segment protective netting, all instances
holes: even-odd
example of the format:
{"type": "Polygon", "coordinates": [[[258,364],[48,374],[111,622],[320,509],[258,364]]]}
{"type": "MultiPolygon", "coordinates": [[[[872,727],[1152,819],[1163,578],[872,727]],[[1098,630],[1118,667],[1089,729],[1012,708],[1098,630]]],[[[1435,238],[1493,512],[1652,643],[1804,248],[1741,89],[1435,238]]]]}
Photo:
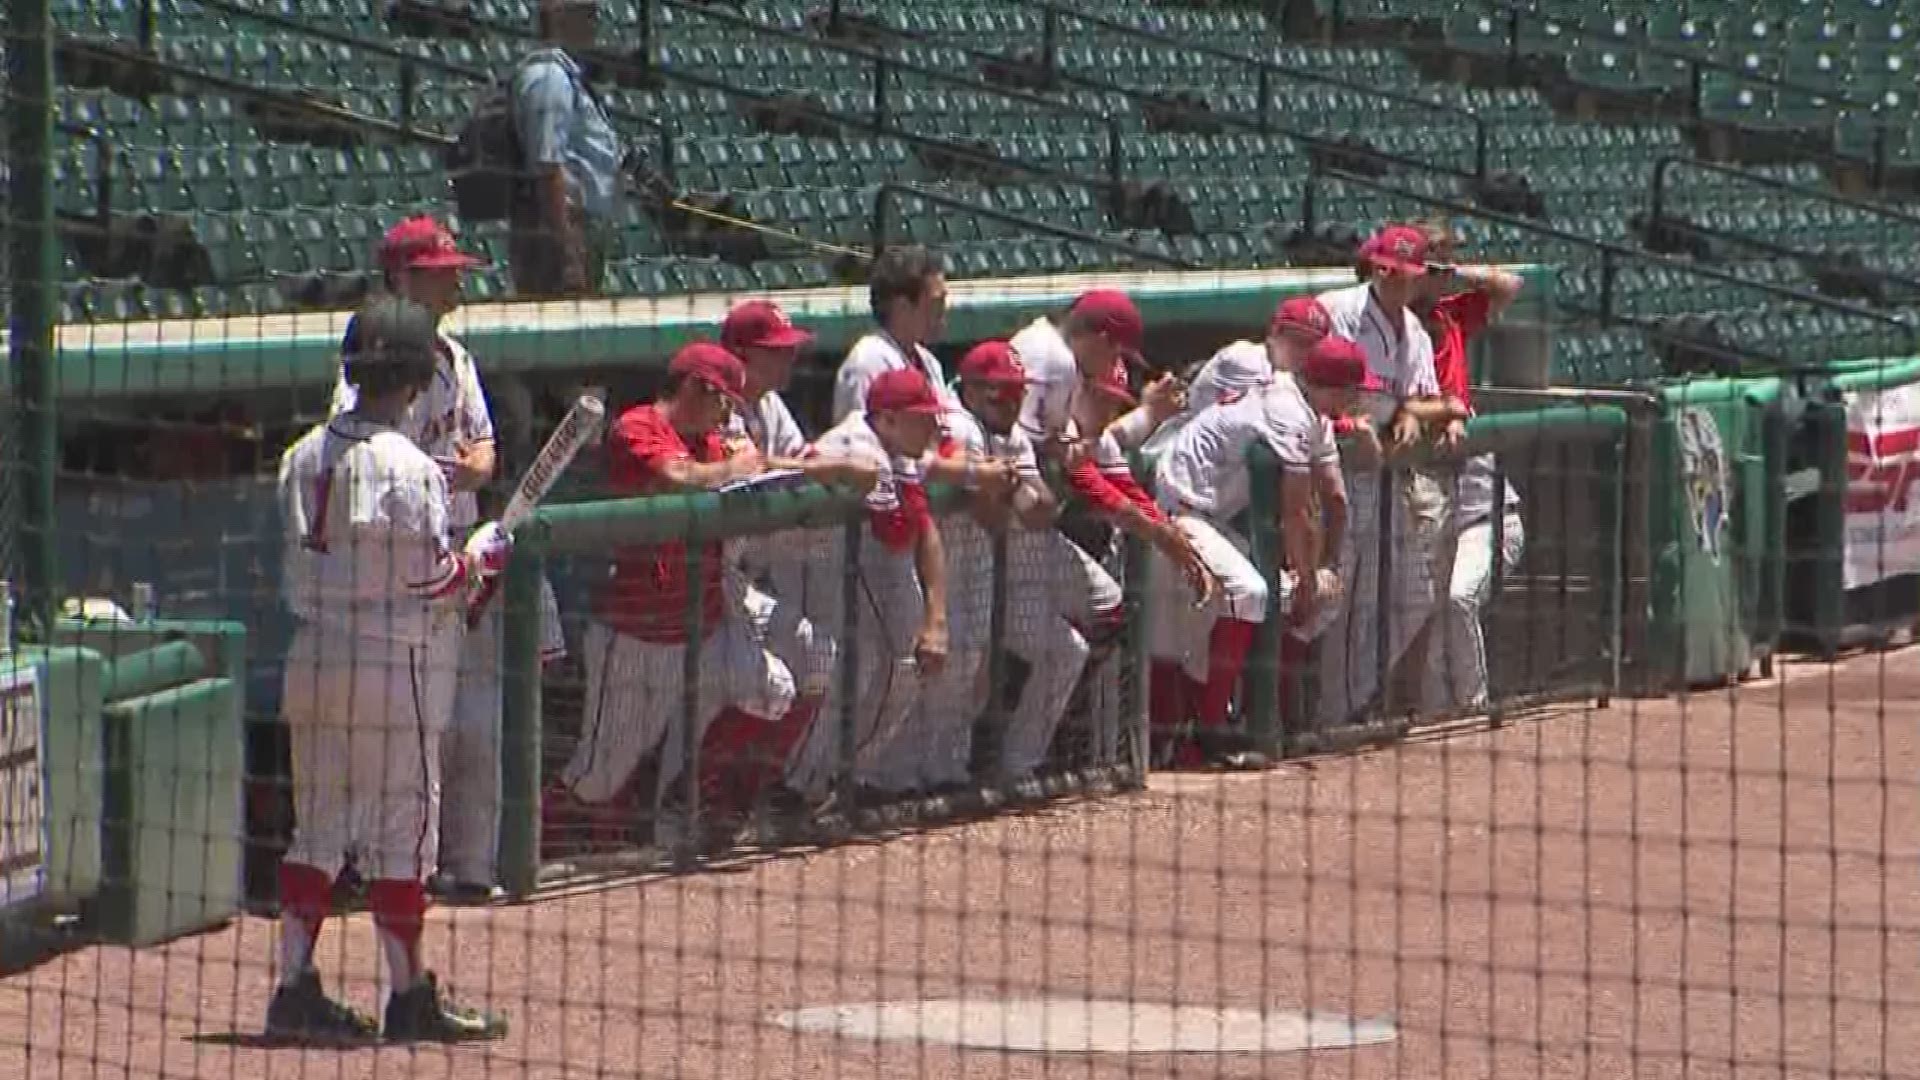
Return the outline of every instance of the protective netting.
{"type": "Polygon", "coordinates": [[[937,2],[10,0],[5,6],[7,388],[0,404],[0,569],[17,607],[0,668],[0,1077],[712,1077],[1369,1076],[1898,1077],[1916,1074],[1916,764],[1920,373],[1913,334],[1910,18],[1889,7],[1721,15],[1593,9],[1616,28],[1422,5],[937,2]],[[583,398],[597,417],[530,508],[514,498],[583,398]],[[1624,36],[1704,42],[1739,34],[1740,72],[1624,36]],[[1356,342],[1362,367],[1302,344],[1302,328],[1356,342]],[[946,624],[928,616],[932,536],[938,535],[946,624]],[[1764,82],[1775,69],[1827,86],[1819,97],[1764,82]],[[884,372],[937,376],[872,398],[884,372]],[[510,552],[486,524],[516,513],[510,552]]]}

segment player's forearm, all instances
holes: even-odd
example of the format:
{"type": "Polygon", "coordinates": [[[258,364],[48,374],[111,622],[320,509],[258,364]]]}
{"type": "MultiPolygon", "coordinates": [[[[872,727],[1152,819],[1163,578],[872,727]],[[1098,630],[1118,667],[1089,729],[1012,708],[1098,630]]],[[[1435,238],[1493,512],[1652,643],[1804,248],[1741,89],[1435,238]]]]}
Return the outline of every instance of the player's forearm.
{"type": "Polygon", "coordinates": [[[970,455],[963,453],[933,455],[926,467],[928,481],[971,490],[980,463],[970,455]]]}
{"type": "Polygon", "coordinates": [[[946,565],[943,543],[937,524],[929,518],[919,535],[915,553],[916,570],[922,586],[925,623],[929,628],[946,628],[948,619],[946,565]]]}
{"type": "Polygon", "coordinates": [[[1491,301],[1490,312],[1495,315],[1513,302],[1524,287],[1524,278],[1494,266],[1463,265],[1455,267],[1455,278],[1475,290],[1486,293],[1491,301]]]}
{"type": "Polygon", "coordinates": [[[1318,565],[1332,567],[1337,561],[1343,548],[1349,513],[1349,505],[1342,475],[1337,468],[1323,472],[1319,479],[1319,514],[1316,521],[1322,536],[1322,548],[1318,565]]]}
{"type": "Polygon", "coordinates": [[[490,439],[470,444],[462,461],[462,468],[457,470],[452,482],[454,489],[461,491],[478,491],[492,481],[497,467],[496,446],[490,439]]]}
{"type": "Polygon", "coordinates": [[[1456,420],[1466,420],[1470,415],[1464,404],[1453,398],[1438,396],[1411,398],[1400,405],[1401,412],[1412,417],[1424,425],[1440,425],[1456,420]]]}
{"type": "Polygon", "coordinates": [[[713,490],[739,477],[739,470],[735,462],[729,459],[711,462],[696,462],[689,458],[666,463],[660,470],[660,475],[670,484],[677,488],[692,491],[713,490]]]}
{"type": "Polygon", "coordinates": [[[1281,542],[1288,567],[1301,577],[1309,576],[1321,567],[1324,549],[1321,523],[1311,496],[1310,482],[1305,475],[1290,473],[1283,477],[1281,492],[1281,542]]]}
{"type": "Polygon", "coordinates": [[[1014,500],[1016,514],[1023,527],[1033,530],[1049,528],[1058,520],[1061,506],[1050,489],[1044,483],[1028,480],[1015,491],[1014,500]]]}

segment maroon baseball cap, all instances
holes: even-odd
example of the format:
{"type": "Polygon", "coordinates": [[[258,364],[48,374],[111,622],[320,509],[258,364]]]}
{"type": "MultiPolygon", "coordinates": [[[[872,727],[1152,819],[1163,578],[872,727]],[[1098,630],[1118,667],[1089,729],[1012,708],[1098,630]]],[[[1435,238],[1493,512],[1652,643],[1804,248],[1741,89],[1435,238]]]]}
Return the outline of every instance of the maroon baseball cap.
{"type": "Polygon", "coordinates": [[[1331,332],[1331,320],[1329,314],[1316,298],[1309,296],[1296,296],[1283,301],[1277,308],[1270,321],[1268,332],[1269,337],[1277,336],[1284,332],[1291,332],[1317,340],[1324,337],[1331,332]]]}
{"type": "Polygon", "coordinates": [[[869,385],[865,400],[865,411],[869,414],[892,412],[904,412],[938,416],[946,411],[923,372],[911,369],[894,369],[882,373],[869,385]]]}
{"type": "Polygon", "coordinates": [[[723,322],[720,332],[720,341],[729,349],[752,348],[778,349],[802,346],[813,340],[813,333],[795,325],[777,304],[766,300],[748,300],[733,307],[723,322]]]}
{"type": "Polygon", "coordinates": [[[1026,385],[1030,380],[1018,355],[1007,342],[994,340],[979,343],[966,353],[958,365],[958,375],[963,381],[995,385],[1026,385]]]}
{"type": "Polygon", "coordinates": [[[1104,333],[1125,354],[1138,356],[1144,347],[1144,321],[1137,307],[1126,293],[1116,290],[1090,290],[1076,299],[1069,309],[1070,313],[1080,316],[1094,329],[1104,333]]]}
{"type": "Polygon", "coordinates": [[[737,403],[744,400],[746,378],[744,366],[738,357],[720,344],[697,340],[684,346],[671,359],[669,369],[669,375],[693,378],[721,392],[737,403]]]}
{"type": "Polygon", "coordinates": [[[1428,236],[1424,230],[1404,224],[1392,224],[1382,228],[1362,244],[1359,254],[1361,258],[1375,265],[1406,274],[1421,275],[1426,272],[1429,253],[1428,236]]]}
{"type": "Polygon", "coordinates": [[[1353,388],[1358,389],[1373,388],[1379,384],[1372,377],[1364,349],[1351,339],[1329,335],[1315,344],[1301,362],[1299,370],[1303,379],[1310,384],[1337,389],[1353,388]]]}
{"type": "Polygon", "coordinates": [[[384,234],[378,248],[377,261],[383,269],[390,272],[419,269],[467,269],[487,264],[486,260],[460,250],[451,232],[442,224],[430,216],[422,215],[399,221],[384,234]]]}

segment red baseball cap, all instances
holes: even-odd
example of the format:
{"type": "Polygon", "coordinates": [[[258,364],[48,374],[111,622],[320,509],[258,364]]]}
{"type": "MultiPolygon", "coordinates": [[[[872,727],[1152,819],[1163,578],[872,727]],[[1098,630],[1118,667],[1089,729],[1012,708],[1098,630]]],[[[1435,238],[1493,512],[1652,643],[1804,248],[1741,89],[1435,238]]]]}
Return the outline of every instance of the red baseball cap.
{"type": "Polygon", "coordinates": [[[460,250],[454,237],[444,225],[430,216],[422,215],[399,221],[384,234],[378,248],[377,261],[388,272],[418,269],[467,269],[487,264],[486,260],[460,250]]]}
{"type": "Polygon", "coordinates": [[[1331,332],[1331,320],[1329,314],[1316,298],[1309,296],[1296,296],[1283,301],[1277,308],[1269,322],[1268,337],[1278,336],[1284,331],[1298,334],[1318,340],[1331,332]]]}
{"type": "Polygon", "coordinates": [[[1144,321],[1136,305],[1124,291],[1102,289],[1089,291],[1078,297],[1068,311],[1081,317],[1094,329],[1106,334],[1124,354],[1139,355],[1144,345],[1144,321]]]}
{"type": "Polygon", "coordinates": [[[894,369],[882,373],[869,385],[865,400],[865,411],[869,414],[892,412],[905,412],[936,416],[943,414],[945,410],[928,379],[921,371],[910,369],[894,369]]]}
{"type": "Polygon", "coordinates": [[[1364,349],[1351,339],[1329,335],[1315,344],[1301,362],[1299,370],[1303,379],[1310,384],[1337,389],[1352,388],[1370,389],[1378,386],[1377,380],[1373,379],[1364,349]]]}
{"type": "Polygon", "coordinates": [[[1030,380],[1018,355],[1007,342],[994,340],[979,343],[966,353],[958,365],[958,375],[963,381],[995,385],[1026,385],[1030,380]]]}
{"type": "Polygon", "coordinates": [[[1133,405],[1138,401],[1131,390],[1127,365],[1124,359],[1117,358],[1110,368],[1095,380],[1093,384],[1096,390],[1129,406],[1133,405]]]}
{"type": "Polygon", "coordinates": [[[737,403],[744,400],[746,378],[744,366],[738,357],[721,345],[705,341],[696,341],[683,346],[670,360],[669,375],[693,378],[721,392],[737,403]]]}
{"type": "Polygon", "coordinates": [[[795,325],[777,304],[766,300],[748,300],[733,307],[725,318],[720,331],[720,342],[730,349],[753,347],[775,349],[802,346],[814,339],[813,333],[795,325]]]}
{"type": "Polygon", "coordinates": [[[1403,224],[1392,224],[1382,228],[1362,244],[1359,254],[1361,258],[1375,265],[1406,274],[1423,275],[1426,271],[1429,253],[1428,236],[1424,230],[1403,224]]]}

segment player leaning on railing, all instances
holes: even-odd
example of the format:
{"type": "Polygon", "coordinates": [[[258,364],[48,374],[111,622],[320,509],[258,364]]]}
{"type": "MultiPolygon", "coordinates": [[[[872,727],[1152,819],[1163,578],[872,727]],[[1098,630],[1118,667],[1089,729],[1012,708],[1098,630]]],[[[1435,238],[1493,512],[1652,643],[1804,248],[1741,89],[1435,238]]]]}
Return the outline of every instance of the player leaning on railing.
{"type": "MultiPolygon", "coordinates": [[[[558,784],[547,791],[548,824],[582,823],[598,839],[618,839],[632,828],[643,801],[655,814],[657,843],[678,844],[685,821],[679,813],[662,813],[685,757],[682,739],[700,739],[709,725],[735,709],[764,722],[781,720],[795,700],[794,678],[786,665],[764,647],[749,618],[750,598],[736,596],[723,586],[723,544],[705,541],[697,552],[701,607],[699,612],[700,664],[690,733],[684,705],[685,654],[689,643],[689,558],[684,541],[667,541],[619,549],[583,642],[586,688],[582,734],[558,784]],[[659,764],[653,791],[635,791],[638,766],[657,748],[659,764]]],[[[701,341],[684,346],[670,362],[666,387],[655,401],[630,408],[612,423],[608,436],[608,485],[617,495],[630,497],[708,491],[764,472],[766,459],[751,443],[728,444],[723,427],[745,391],[746,375],[738,358],[718,344],[701,341]]]]}
{"type": "MultiPolygon", "coordinates": [[[[1436,713],[1483,707],[1488,693],[1482,610],[1489,596],[1496,559],[1509,570],[1519,563],[1525,542],[1518,492],[1509,484],[1496,494],[1496,464],[1492,453],[1467,458],[1443,480],[1452,497],[1436,548],[1434,573],[1439,607],[1409,654],[1416,659],[1425,654],[1419,699],[1424,710],[1436,713]],[[1495,546],[1493,519],[1497,509],[1502,519],[1497,552],[1495,546]]],[[[1443,396],[1459,414],[1473,414],[1467,344],[1511,305],[1525,284],[1519,276],[1495,267],[1455,264],[1458,239],[1443,219],[1420,223],[1429,238],[1432,270],[1423,278],[1418,306],[1434,343],[1436,377],[1443,396]]]]}
{"type": "Polygon", "coordinates": [[[329,911],[333,884],[351,852],[369,883],[368,898],[393,985],[381,1030],[389,1040],[454,1040],[500,1036],[505,1024],[497,1018],[449,1006],[420,955],[426,876],[434,869],[440,804],[439,741],[449,725],[461,621],[472,584],[503,569],[510,544],[496,527],[483,527],[459,550],[449,532],[447,483],[440,466],[398,428],[410,407],[435,376],[439,340],[434,312],[408,299],[381,295],[359,310],[345,366],[356,396],[351,408],[301,437],[282,458],[279,494],[287,544],[283,588],[299,627],[288,649],[282,709],[290,732],[296,825],[280,870],[282,982],[267,1010],[266,1029],[271,1037],[330,1042],[363,1040],[376,1033],[371,1020],[326,997],[313,964],[314,945],[329,911]]]}

